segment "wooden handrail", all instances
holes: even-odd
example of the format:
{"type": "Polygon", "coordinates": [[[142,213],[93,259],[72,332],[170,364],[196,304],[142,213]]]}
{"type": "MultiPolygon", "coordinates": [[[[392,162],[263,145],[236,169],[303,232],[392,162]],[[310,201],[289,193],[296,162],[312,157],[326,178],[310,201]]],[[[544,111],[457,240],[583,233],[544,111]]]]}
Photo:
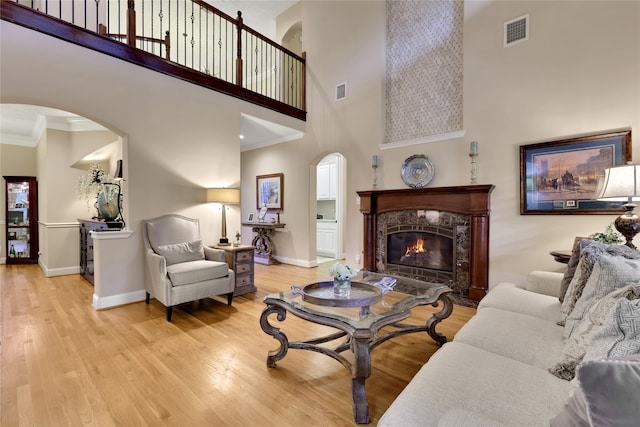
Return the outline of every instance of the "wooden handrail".
{"type": "MultiPolygon", "coordinates": [[[[255,92],[252,96],[242,98],[254,103],[256,99],[270,99],[268,108],[281,110],[272,106],[283,104],[288,106],[285,110],[295,111],[294,117],[306,119],[306,96],[305,92],[306,80],[306,55],[300,56],[281,46],[244,24],[241,12],[238,12],[238,18],[233,18],[201,0],[190,0],[193,4],[197,5],[218,16],[236,27],[237,41],[235,63],[235,72],[225,78],[221,74],[217,74],[219,78],[238,87],[234,92],[238,93],[255,92]],[[259,55],[267,60],[266,64],[257,63],[255,70],[244,70],[243,56],[250,59],[258,56],[249,56],[250,52],[243,53],[243,37],[247,37],[246,41],[251,41],[251,46],[256,46],[256,55],[258,55],[258,45],[261,50],[259,55]],[[285,69],[281,66],[283,59],[295,65],[296,75],[287,74],[293,67],[285,69]],[[265,46],[272,46],[273,50],[265,46]],[[248,35],[243,35],[243,30],[248,35]]],[[[165,46],[164,56],[160,50],[158,55],[167,61],[171,61],[171,37],[169,31],[165,31],[164,39],[136,34],[136,12],[134,0],[127,0],[126,21],[126,35],[118,32],[109,32],[108,28],[98,22],[96,14],[95,31],[103,37],[122,42],[136,49],[137,42],[146,42],[165,46]]],[[[51,20],[66,21],[22,5],[15,0],[0,0],[2,7],[2,19],[13,21],[9,16],[16,14],[15,8],[21,8],[26,9],[17,14],[22,17],[26,17],[25,22],[16,22],[21,25],[68,40],[69,34],[75,32],[64,31],[66,36],[62,37],[49,31],[50,24],[39,27],[32,24],[33,19],[26,13],[21,13],[28,10],[35,14],[40,14],[51,20]]],[[[178,49],[174,54],[176,63],[183,67],[189,67],[187,51],[178,49]]],[[[211,62],[197,61],[195,72],[211,75],[210,66],[211,62]]],[[[213,60],[214,69],[220,67],[218,71],[231,70],[230,66],[213,60]]],[[[80,36],[79,40],[69,40],[75,43],[84,45],[85,36],[80,36]]],[[[196,44],[197,50],[193,57],[205,46],[196,44]]],[[[68,26],[83,28],[71,23],[66,22],[68,26]]],[[[45,0],[45,10],[49,9],[49,2],[45,0]]],[[[253,59],[246,66],[253,67],[253,59]]],[[[85,10],[85,26],[87,20],[85,10]]],[[[85,31],[92,30],[85,27],[85,31]]],[[[191,42],[193,52],[193,38],[191,42]]],[[[145,43],[141,47],[145,50],[145,43]]],[[[185,49],[187,40],[185,36],[185,49]]],[[[151,50],[152,55],[156,50],[151,50]]]]}

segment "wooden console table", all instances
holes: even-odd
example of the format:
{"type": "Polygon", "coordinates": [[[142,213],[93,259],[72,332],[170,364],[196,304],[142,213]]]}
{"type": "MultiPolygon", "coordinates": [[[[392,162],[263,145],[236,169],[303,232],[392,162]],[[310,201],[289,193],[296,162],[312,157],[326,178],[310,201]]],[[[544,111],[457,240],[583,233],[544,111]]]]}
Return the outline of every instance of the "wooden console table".
{"type": "Polygon", "coordinates": [[[280,223],[242,223],[243,226],[252,227],[252,231],[258,234],[252,239],[252,244],[255,248],[255,262],[268,265],[273,264],[280,264],[272,255],[275,250],[275,245],[270,236],[274,230],[284,228],[286,224],[280,223]]]}

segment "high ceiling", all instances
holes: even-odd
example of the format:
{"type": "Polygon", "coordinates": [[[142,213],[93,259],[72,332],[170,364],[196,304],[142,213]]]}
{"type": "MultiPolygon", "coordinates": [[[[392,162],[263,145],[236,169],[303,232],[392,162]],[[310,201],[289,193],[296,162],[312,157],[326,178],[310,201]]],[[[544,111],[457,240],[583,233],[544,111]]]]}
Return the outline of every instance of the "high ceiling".
{"type": "MultiPolygon", "coordinates": [[[[0,104],[0,142],[35,147],[45,128],[69,131],[106,130],[102,126],[86,118],[67,112],[46,107],[16,104],[0,104]]],[[[251,1],[237,0],[210,0],[209,3],[231,16],[236,16],[238,10],[242,10],[244,23],[270,38],[275,38],[275,21],[277,16],[297,2],[288,1],[255,0],[251,1]]],[[[241,151],[286,141],[301,136],[299,132],[283,126],[248,116],[242,114],[239,132],[241,151]]]]}

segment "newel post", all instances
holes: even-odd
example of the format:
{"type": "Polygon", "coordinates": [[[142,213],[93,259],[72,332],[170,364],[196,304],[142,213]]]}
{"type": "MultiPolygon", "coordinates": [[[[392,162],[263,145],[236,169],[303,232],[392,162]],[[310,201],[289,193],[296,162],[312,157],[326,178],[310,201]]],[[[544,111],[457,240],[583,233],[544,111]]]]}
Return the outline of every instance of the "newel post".
{"type": "Polygon", "coordinates": [[[238,10],[237,25],[237,47],[236,70],[236,85],[242,87],[243,83],[243,79],[242,76],[243,72],[242,49],[242,41],[241,37],[243,25],[242,13],[238,10]]]}
{"type": "Polygon", "coordinates": [[[134,0],[128,0],[127,5],[128,10],[127,11],[127,45],[135,47],[136,45],[136,19],[135,4],[134,0]]]}

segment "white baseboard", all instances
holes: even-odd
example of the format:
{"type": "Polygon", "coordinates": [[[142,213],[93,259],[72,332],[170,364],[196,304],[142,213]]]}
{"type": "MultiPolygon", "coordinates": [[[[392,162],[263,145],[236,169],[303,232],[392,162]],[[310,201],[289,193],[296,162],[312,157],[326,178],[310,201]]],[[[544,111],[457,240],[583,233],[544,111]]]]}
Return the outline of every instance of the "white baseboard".
{"type": "Polygon", "coordinates": [[[38,263],[42,270],[46,278],[47,277],[59,276],[63,275],[78,274],[80,273],[80,266],[75,266],[59,268],[51,269],[47,268],[47,266],[42,263],[41,258],[38,263]]]}
{"type": "Polygon", "coordinates": [[[283,257],[277,256],[273,256],[275,259],[282,263],[287,264],[304,267],[308,268],[315,267],[318,265],[316,260],[302,260],[283,257]]]}
{"type": "Polygon", "coordinates": [[[146,290],[140,290],[132,292],[105,297],[99,297],[94,294],[93,297],[93,307],[97,310],[105,309],[145,300],[146,296],[146,290]]]}

